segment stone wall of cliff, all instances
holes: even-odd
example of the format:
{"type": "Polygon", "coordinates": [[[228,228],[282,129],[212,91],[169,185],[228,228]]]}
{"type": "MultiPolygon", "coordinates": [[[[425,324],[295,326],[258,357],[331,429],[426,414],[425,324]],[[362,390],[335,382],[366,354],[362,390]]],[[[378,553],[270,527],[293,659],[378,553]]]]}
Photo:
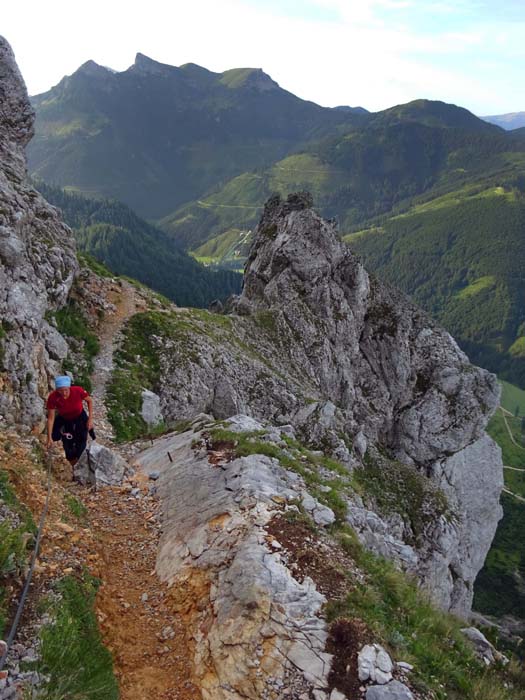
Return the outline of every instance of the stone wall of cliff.
{"type": "Polygon", "coordinates": [[[0,417],[8,422],[32,426],[42,418],[44,397],[48,390],[49,382],[67,353],[66,341],[46,319],[46,315],[63,305],[69,292],[77,266],[73,235],[54,208],[48,204],[28,182],[26,164],[25,148],[33,133],[34,114],[12,51],[6,40],[0,37],[0,325],[0,417]]]}

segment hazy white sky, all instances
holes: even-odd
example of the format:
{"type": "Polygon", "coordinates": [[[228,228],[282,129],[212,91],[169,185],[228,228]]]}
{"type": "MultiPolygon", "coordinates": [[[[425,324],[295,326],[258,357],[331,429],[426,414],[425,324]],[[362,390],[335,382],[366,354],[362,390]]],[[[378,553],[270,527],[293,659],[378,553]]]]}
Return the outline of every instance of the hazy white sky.
{"type": "Polygon", "coordinates": [[[81,3],[74,0],[27,0],[23,3],[4,3],[1,13],[0,32],[11,43],[31,94],[42,93],[89,58],[120,71],[130,66],[137,51],[174,66],[191,61],[216,71],[245,66],[260,67],[282,86],[300,97],[327,106],[346,104],[376,110],[421,97],[459,103],[480,115],[525,110],[525,0],[289,0],[140,0],[91,0],[81,3]]]}

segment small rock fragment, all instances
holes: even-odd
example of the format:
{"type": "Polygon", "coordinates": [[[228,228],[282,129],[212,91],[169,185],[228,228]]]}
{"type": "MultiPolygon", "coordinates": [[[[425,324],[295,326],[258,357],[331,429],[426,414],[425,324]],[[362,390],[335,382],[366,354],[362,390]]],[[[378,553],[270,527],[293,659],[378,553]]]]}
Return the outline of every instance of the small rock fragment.
{"type": "Polygon", "coordinates": [[[389,655],[380,645],[375,644],[373,645],[365,645],[358,655],[358,676],[360,681],[365,681],[369,680],[382,685],[387,684],[392,678],[393,663],[389,655]]]}
{"type": "Polygon", "coordinates": [[[333,689],[330,695],[330,699],[328,700],[347,700],[347,697],[337,689],[333,689]]]}
{"type": "Polygon", "coordinates": [[[414,696],[408,687],[402,683],[396,680],[394,680],[385,685],[369,687],[366,692],[366,700],[414,700],[414,696]]]}

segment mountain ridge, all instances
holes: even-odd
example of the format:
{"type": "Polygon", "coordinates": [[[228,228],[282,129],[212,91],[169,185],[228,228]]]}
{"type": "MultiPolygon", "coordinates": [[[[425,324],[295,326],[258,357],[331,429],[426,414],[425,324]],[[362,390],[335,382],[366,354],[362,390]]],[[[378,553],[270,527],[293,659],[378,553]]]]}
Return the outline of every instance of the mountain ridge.
{"type": "Polygon", "coordinates": [[[88,195],[111,197],[122,201],[147,218],[159,218],[173,211],[177,205],[194,199],[225,179],[283,156],[304,142],[350,124],[363,115],[324,108],[299,98],[284,90],[260,69],[235,69],[216,74],[191,64],[181,68],[167,66],[139,54],[138,65],[117,74],[91,63],[67,77],[49,91],[31,98],[37,112],[36,135],[29,149],[30,168],[33,176],[58,185],[71,186],[88,195]]]}
{"type": "Polygon", "coordinates": [[[497,115],[485,116],[481,118],[486,121],[497,125],[506,130],[516,130],[525,127],[525,111],[520,111],[518,112],[514,112],[497,115]]]}
{"type": "MultiPolygon", "coordinates": [[[[447,207],[447,226],[453,227],[442,235],[472,238],[472,225],[465,213],[488,206],[490,200],[474,199],[467,192],[508,193],[496,202],[506,224],[501,233],[509,242],[516,238],[520,207],[509,194],[522,192],[525,181],[525,131],[507,132],[480,119],[460,106],[421,99],[373,113],[350,109],[326,109],[292,96],[259,69],[243,68],[216,73],[191,63],[175,68],[138,54],[136,65],[144,67],[144,75],[132,67],[116,75],[99,66],[93,79],[87,74],[67,79],[63,86],[37,103],[37,134],[32,143],[33,172],[52,182],[59,182],[85,194],[122,200],[158,224],[179,245],[206,264],[241,269],[248,239],[265,201],[274,191],[284,196],[290,191],[311,190],[324,217],[337,217],[343,233],[368,237],[367,231],[389,229],[388,221],[455,196],[460,203],[453,216],[447,207]],[[153,95],[152,108],[144,103],[153,95]]],[[[499,330],[491,325],[481,338],[475,304],[454,297],[476,279],[472,270],[453,272],[451,280],[461,277],[461,284],[450,287],[448,319],[466,349],[479,361],[523,387],[520,308],[503,292],[499,318],[513,317],[501,343],[499,330]],[[457,320],[460,306],[470,319],[467,323],[457,320]]],[[[407,280],[407,288],[434,313],[434,305],[407,280]]],[[[376,246],[388,240],[376,238],[376,246]]],[[[430,218],[422,213],[420,222],[430,218]]],[[[438,251],[444,243],[436,241],[438,251]]]]}

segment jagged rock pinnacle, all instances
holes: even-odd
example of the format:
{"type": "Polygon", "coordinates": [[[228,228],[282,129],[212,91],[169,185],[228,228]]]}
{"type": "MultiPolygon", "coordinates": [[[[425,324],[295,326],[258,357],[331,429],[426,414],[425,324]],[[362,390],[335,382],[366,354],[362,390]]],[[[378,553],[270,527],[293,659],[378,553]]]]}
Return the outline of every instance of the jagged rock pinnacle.
{"type": "MultiPolygon", "coordinates": [[[[460,515],[453,526],[436,513],[437,526],[432,535],[422,537],[415,550],[399,545],[402,556],[424,580],[442,606],[466,615],[470,607],[473,582],[492,540],[501,511],[498,501],[502,483],[502,466],[497,447],[484,431],[488,418],[497,405],[499,393],[496,377],[472,365],[450,335],[401,293],[382,284],[369,275],[357,257],[338,239],[335,222],[324,220],[314,209],[309,194],[293,194],[285,201],[273,196],[266,204],[245,269],[243,292],[230,307],[236,315],[233,333],[238,342],[191,334],[192,354],[207,361],[185,361],[170,343],[163,347],[162,414],[184,419],[201,410],[222,419],[243,411],[261,419],[290,422],[307,442],[327,447],[341,459],[349,452],[341,436],[345,436],[357,461],[374,453],[375,445],[393,459],[430,479],[450,498],[451,509],[460,515]],[[239,357],[239,347],[254,350],[239,357]]],[[[387,526],[368,536],[382,554],[386,548],[395,559],[395,545],[387,543],[387,526]]]]}

